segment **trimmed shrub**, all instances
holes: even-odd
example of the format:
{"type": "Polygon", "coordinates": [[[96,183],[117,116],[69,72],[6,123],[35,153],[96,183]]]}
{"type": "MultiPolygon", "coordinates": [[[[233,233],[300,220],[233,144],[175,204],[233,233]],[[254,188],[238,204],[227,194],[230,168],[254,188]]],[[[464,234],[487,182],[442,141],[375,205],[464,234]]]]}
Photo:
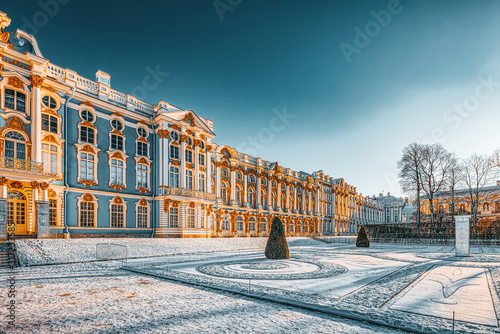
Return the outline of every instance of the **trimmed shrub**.
{"type": "Polygon", "coordinates": [[[289,259],[289,251],[287,241],[285,235],[285,231],[283,225],[281,221],[278,217],[274,217],[272,221],[271,229],[270,233],[265,250],[265,254],[266,258],[271,259],[289,259]]]}
{"type": "Polygon", "coordinates": [[[362,225],[359,230],[357,237],[356,243],[356,247],[369,247],[370,245],[368,235],[364,226],[362,225]]]}

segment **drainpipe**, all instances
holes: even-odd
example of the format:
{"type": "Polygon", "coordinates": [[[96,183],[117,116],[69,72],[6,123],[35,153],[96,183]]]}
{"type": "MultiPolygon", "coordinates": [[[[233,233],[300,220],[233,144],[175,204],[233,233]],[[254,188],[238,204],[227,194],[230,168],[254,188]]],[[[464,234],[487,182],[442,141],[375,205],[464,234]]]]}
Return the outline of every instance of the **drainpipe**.
{"type": "MultiPolygon", "coordinates": [[[[67,195],[69,191],[69,187],[67,175],[68,173],[68,164],[67,149],[68,145],[67,142],[64,146],[64,172],[63,176],[64,182],[66,188],[64,194],[64,226],[66,229],[67,240],[71,238],[68,226],[67,225],[67,195]]],[[[64,132],[66,138],[67,138],[68,128],[68,120],[67,116],[68,112],[68,105],[69,101],[73,98],[76,90],[76,84],[72,89],[72,94],[66,101],[64,111],[64,121],[65,125],[64,132]]]]}
{"type": "MultiPolygon", "coordinates": [[[[152,181],[151,180],[152,200],[152,222],[151,220],[152,231],[151,238],[154,238],[155,234],[155,215],[156,211],[155,210],[155,182],[156,174],[153,174],[153,168],[155,161],[153,160],[151,164],[150,176],[152,181]]],[[[150,116],[151,124],[153,131],[152,149],[151,150],[154,154],[156,153],[155,148],[155,134],[153,120],[153,116],[150,116]]]]}

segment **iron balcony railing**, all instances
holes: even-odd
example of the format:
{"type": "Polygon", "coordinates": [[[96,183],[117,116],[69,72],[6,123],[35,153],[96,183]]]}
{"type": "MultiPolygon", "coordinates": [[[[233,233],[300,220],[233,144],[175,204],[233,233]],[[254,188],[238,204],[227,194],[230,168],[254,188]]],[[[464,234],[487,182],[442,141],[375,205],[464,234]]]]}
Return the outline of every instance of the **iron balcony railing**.
{"type": "Polygon", "coordinates": [[[0,169],[6,170],[10,170],[22,172],[26,172],[36,174],[43,174],[43,162],[37,162],[9,157],[4,156],[0,156],[0,169]]]}
{"type": "Polygon", "coordinates": [[[181,188],[177,188],[165,187],[164,190],[164,195],[176,195],[181,196],[198,198],[208,200],[215,200],[215,194],[203,192],[200,191],[181,188]]]}

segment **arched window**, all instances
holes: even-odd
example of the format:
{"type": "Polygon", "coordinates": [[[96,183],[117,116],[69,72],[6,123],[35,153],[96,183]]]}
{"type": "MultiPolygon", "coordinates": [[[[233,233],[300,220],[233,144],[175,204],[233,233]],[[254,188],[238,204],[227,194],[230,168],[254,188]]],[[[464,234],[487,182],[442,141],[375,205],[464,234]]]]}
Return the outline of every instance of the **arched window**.
{"type": "Polygon", "coordinates": [[[178,132],[172,131],[170,134],[170,140],[173,141],[177,141],[179,140],[179,136],[178,132]]]}
{"type": "Polygon", "coordinates": [[[267,179],[265,178],[261,178],[261,184],[262,186],[266,186],[267,184],[267,179]]]}
{"type": "Polygon", "coordinates": [[[251,187],[249,187],[248,190],[248,203],[251,208],[254,208],[255,206],[255,188],[251,187]]]}
{"type": "Polygon", "coordinates": [[[281,200],[280,198],[281,204],[280,202],[281,206],[281,209],[284,210],[285,210],[286,206],[286,194],[287,193],[283,192],[281,194],[281,200]]]}
{"type": "Polygon", "coordinates": [[[261,189],[261,194],[260,192],[261,199],[260,197],[260,202],[263,208],[266,208],[267,206],[267,193],[265,189],[261,189]]]}
{"type": "Polygon", "coordinates": [[[277,195],[275,191],[272,191],[271,194],[271,206],[273,210],[276,210],[277,208],[277,195]]]}
{"type": "Polygon", "coordinates": [[[221,229],[227,231],[231,230],[230,229],[230,219],[228,215],[223,215],[221,219],[222,220],[221,225],[222,223],[221,229]]]}
{"type": "Polygon", "coordinates": [[[255,219],[252,217],[250,217],[249,220],[249,231],[255,231],[255,219]]]}
{"type": "Polygon", "coordinates": [[[222,182],[221,185],[221,193],[222,203],[225,205],[229,205],[230,203],[229,204],[230,199],[229,194],[229,189],[226,183],[224,182],[222,182]]]}
{"type": "Polygon", "coordinates": [[[241,231],[245,230],[244,229],[243,222],[243,218],[241,216],[237,216],[236,219],[236,230],[241,231]]]}
{"type": "Polygon", "coordinates": [[[483,206],[483,211],[489,211],[489,204],[488,203],[484,203],[483,206]]]}
{"type": "Polygon", "coordinates": [[[221,173],[221,174],[223,177],[227,177],[229,176],[229,172],[227,168],[222,168],[221,173]]]}
{"type": "Polygon", "coordinates": [[[260,225],[260,229],[262,232],[266,232],[267,231],[267,227],[266,220],[265,218],[261,218],[260,225]]]}
{"type": "Polygon", "coordinates": [[[235,176],[236,178],[236,180],[238,180],[242,181],[243,179],[243,175],[242,173],[238,171],[235,176]]]}
{"type": "Polygon", "coordinates": [[[277,188],[277,182],[273,180],[271,184],[272,189],[273,188],[277,188]]]}
{"type": "Polygon", "coordinates": [[[26,160],[26,141],[23,135],[18,132],[11,131],[6,133],[5,138],[5,156],[9,158],[14,158],[19,159],[26,160]]]}
{"type": "Polygon", "coordinates": [[[244,203],[244,196],[243,191],[239,185],[236,186],[236,191],[235,196],[236,194],[236,200],[239,206],[242,207],[244,203]]]}
{"type": "Polygon", "coordinates": [[[257,182],[256,181],[255,176],[253,175],[249,175],[248,178],[248,182],[253,183],[257,182]]]}

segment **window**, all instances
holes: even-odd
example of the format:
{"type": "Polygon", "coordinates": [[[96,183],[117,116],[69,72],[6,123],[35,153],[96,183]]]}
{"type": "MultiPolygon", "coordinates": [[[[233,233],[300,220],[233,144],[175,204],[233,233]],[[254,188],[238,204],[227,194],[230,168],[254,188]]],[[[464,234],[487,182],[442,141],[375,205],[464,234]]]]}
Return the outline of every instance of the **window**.
{"type": "Polygon", "coordinates": [[[260,227],[262,228],[260,228],[262,232],[266,232],[266,221],[263,217],[261,220],[260,227]]]}
{"type": "Polygon", "coordinates": [[[201,166],[205,166],[205,155],[203,153],[199,153],[198,157],[199,165],[201,166]]]}
{"type": "Polygon", "coordinates": [[[43,167],[44,173],[57,174],[58,157],[58,153],[57,155],[58,150],[57,146],[51,144],[47,144],[43,143],[42,146],[42,155],[43,167]]]}
{"type": "Polygon", "coordinates": [[[256,182],[255,176],[253,175],[249,175],[249,182],[254,183],[256,182]]]}
{"type": "Polygon", "coordinates": [[[170,139],[173,141],[178,141],[179,139],[179,134],[177,132],[173,131],[170,134],[170,139]]]}
{"type": "Polygon", "coordinates": [[[221,171],[221,175],[225,177],[228,177],[229,175],[228,169],[227,168],[223,168],[221,171]]]}
{"type": "Polygon", "coordinates": [[[192,146],[192,139],[189,137],[187,137],[186,142],[187,145],[192,146]]]}
{"type": "Polygon", "coordinates": [[[277,209],[276,204],[277,206],[277,196],[275,191],[272,191],[271,194],[271,206],[273,210],[276,210],[277,209]]]}
{"type": "Polygon", "coordinates": [[[49,199],[49,225],[52,226],[56,226],[57,224],[57,200],[55,199],[49,199]]]}
{"type": "Polygon", "coordinates": [[[239,217],[236,217],[236,230],[241,231],[243,231],[244,227],[243,226],[243,218],[241,216],[237,216],[239,217]]]}
{"type": "Polygon", "coordinates": [[[221,193],[222,201],[224,205],[229,205],[229,190],[228,186],[224,183],[221,183],[221,193]]]}
{"type": "Polygon", "coordinates": [[[94,144],[95,138],[95,132],[93,128],[85,126],[81,126],[80,129],[80,141],[82,142],[86,142],[92,144],[94,144]]]}
{"type": "Polygon", "coordinates": [[[489,211],[489,207],[488,203],[484,203],[483,207],[483,211],[489,211]]]}
{"type": "Polygon", "coordinates": [[[42,114],[42,130],[45,131],[51,132],[57,134],[58,132],[58,121],[57,117],[50,115],[46,114],[42,114]]]}
{"type": "Polygon", "coordinates": [[[111,227],[115,227],[119,228],[124,227],[124,206],[120,204],[112,204],[111,207],[111,227]]]}
{"type": "Polygon", "coordinates": [[[242,189],[238,186],[236,186],[236,200],[239,206],[243,206],[243,194],[244,196],[242,189]]]}
{"type": "Polygon", "coordinates": [[[265,190],[263,189],[261,189],[261,195],[260,193],[261,199],[261,205],[265,208],[267,205],[267,194],[265,190]]]}
{"type": "Polygon", "coordinates": [[[179,159],[179,147],[174,145],[171,145],[170,148],[170,158],[173,159],[179,159]]]}
{"type": "Polygon", "coordinates": [[[80,203],[80,226],[85,227],[91,227],[95,226],[95,203],[91,202],[86,202],[86,201],[80,203]]]}
{"type": "Polygon", "coordinates": [[[111,126],[115,129],[119,131],[121,131],[123,129],[123,125],[119,120],[115,119],[111,121],[111,126]]]}
{"type": "Polygon", "coordinates": [[[193,178],[192,171],[188,170],[186,170],[186,189],[193,189],[193,178]]]}
{"type": "Polygon", "coordinates": [[[144,205],[141,205],[137,206],[136,220],[138,229],[139,228],[147,228],[148,226],[148,207],[144,205]]]}
{"type": "Polygon", "coordinates": [[[222,219],[222,227],[221,225],[222,230],[230,230],[230,224],[229,217],[227,216],[223,216],[222,219]]]}
{"type": "Polygon", "coordinates": [[[177,188],[179,188],[179,168],[175,167],[170,167],[170,187],[177,188]]]}
{"type": "Polygon", "coordinates": [[[119,135],[113,134],[111,134],[111,146],[110,146],[112,150],[118,150],[123,151],[123,137],[119,135]]]}
{"type": "Polygon", "coordinates": [[[252,217],[250,217],[249,220],[249,230],[251,231],[255,231],[255,219],[252,217]]]}
{"type": "Polygon", "coordinates": [[[115,159],[111,159],[110,165],[111,167],[111,184],[119,185],[123,185],[124,183],[124,177],[123,179],[124,173],[124,162],[121,160],[115,159]]]}
{"type": "Polygon", "coordinates": [[[294,226],[295,225],[291,224],[289,226],[289,232],[294,232],[294,226]]]}
{"type": "Polygon", "coordinates": [[[250,207],[255,207],[255,189],[253,187],[249,187],[251,188],[248,188],[248,203],[250,207]]]}
{"type": "Polygon", "coordinates": [[[148,156],[148,143],[142,142],[137,142],[137,146],[136,153],[137,156],[148,156]]]}
{"type": "Polygon", "coordinates": [[[175,228],[178,227],[178,208],[176,208],[172,207],[171,209],[170,207],[169,223],[169,227],[175,228]]]}
{"type": "Polygon", "coordinates": [[[80,158],[80,179],[87,180],[94,180],[95,157],[93,154],[85,153],[81,153],[80,158]]]}
{"type": "Polygon", "coordinates": [[[261,178],[261,184],[262,186],[266,186],[267,184],[267,179],[263,178],[261,178]]]}
{"type": "Polygon", "coordinates": [[[283,210],[285,210],[286,202],[286,193],[284,192],[282,192],[280,202],[282,203],[280,203],[282,211],[283,210]]]}
{"type": "Polygon", "coordinates": [[[195,208],[187,208],[187,227],[190,228],[195,228],[195,208]]]}
{"type": "Polygon", "coordinates": [[[48,95],[45,95],[42,99],[42,104],[47,108],[54,109],[57,107],[57,103],[55,99],[52,97],[48,95]]]}
{"type": "Polygon", "coordinates": [[[148,137],[148,133],[147,130],[141,127],[140,126],[137,130],[138,135],[141,137],[146,138],[148,137]]]}
{"type": "Polygon", "coordinates": [[[26,159],[26,146],[25,139],[19,132],[9,131],[5,136],[5,156],[9,158],[14,158],[24,160],[26,159]]]}
{"type": "Polygon", "coordinates": [[[241,181],[242,179],[243,181],[243,177],[241,172],[236,172],[236,179],[241,181]]]}
{"type": "Polygon", "coordinates": [[[190,150],[186,150],[185,153],[185,158],[186,162],[191,163],[193,162],[193,152],[190,150]]]}
{"type": "Polygon", "coordinates": [[[199,146],[200,149],[203,150],[205,149],[205,145],[203,141],[200,141],[199,146]]]}
{"type": "Polygon", "coordinates": [[[205,174],[201,173],[199,175],[199,191],[204,192],[205,192],[205,174]]]}
{"type": "Polygon", "coordinates": [[[136,175],[137,179],[137,187],[144,188],[149,188],[148,183],[148,166],[144,164],[138,164],[137,167],[136,175]]]}
{"type": "Polygon", "coordinates": [[[91,123],[94,121],[94,115],[88,110],[83,110],[81,113],[81,115],[82,119],[91,123]]]}
{"type": "Polygon", "coordinates": [[[10,89],[5,89],[5,108],[8,108],[22,112],[26,112],[26,95],[23,93],[10,89]]]}

